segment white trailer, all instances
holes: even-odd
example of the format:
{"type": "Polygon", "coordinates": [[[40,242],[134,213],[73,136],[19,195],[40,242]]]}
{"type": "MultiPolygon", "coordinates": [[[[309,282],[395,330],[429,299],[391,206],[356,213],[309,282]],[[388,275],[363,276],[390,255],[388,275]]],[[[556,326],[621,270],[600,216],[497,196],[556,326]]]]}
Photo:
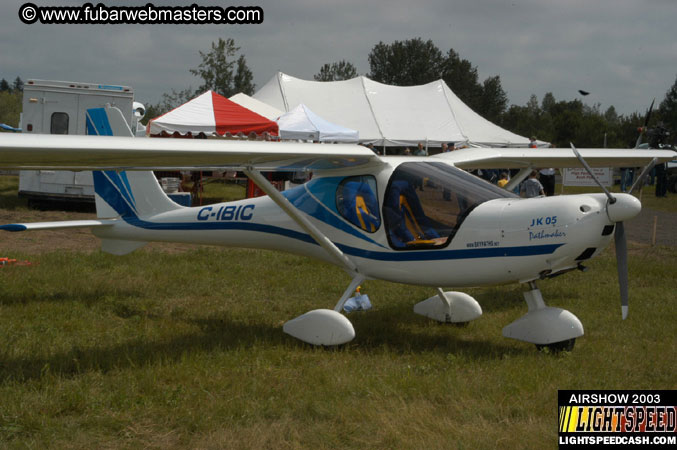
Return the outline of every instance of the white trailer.
{"type": "MultiPolygon", "coordinates": [[[[29,80],[24,84],[22,126],[24,133],[55,134],[71,134],[84,135],[88,133],[86,121],[87,109],[104,107],[108,104],[119,109],[132,130],[137,130],[137,121],[144,115],[143,105],[134,102],[132,88],[127,86],[40,80],[29,80]]],[[[20,171],[19,196],[27,198],[31,201],[49,201],[94,202],[94,192],[91,172],[78,172],[42,170],[38,171],[20,171]]]]}

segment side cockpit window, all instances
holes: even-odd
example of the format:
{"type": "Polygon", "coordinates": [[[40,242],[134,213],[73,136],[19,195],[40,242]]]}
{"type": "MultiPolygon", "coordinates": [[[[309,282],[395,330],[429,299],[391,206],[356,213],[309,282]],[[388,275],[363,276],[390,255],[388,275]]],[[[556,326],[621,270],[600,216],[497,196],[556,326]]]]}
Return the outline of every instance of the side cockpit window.
{"type": "Polygon", "coordinates": [[[405,176],[401,178],[394,176],[386,192],[386,198],[384,204],[384,212],[389,239],[392,246],[397,249],[431,247],[442,245],[446,242],[451,230],[449,226],[429,217],[433,206],[427,198],[431,195],[426,195],[426,187],[429,192],[433,190],[430,184],[424,178],[414,179],[405,176]],[[425,204],[422,204],[419,194],[423,194],[425,204]]]}
{"type": "Polygon", "coordinates": [[[355,176],[346,178],[339,184],[336,194],[336,203],[339,213],[347,220],[355,226],[369,233],[373,233],[379,229],[381,221],[379,210],[376,186],[376,179],[372,176],[355,176]]]}
{"type": "Polygon", "coordinates": [[[383,208],[385,228],[390,245],[396,250],[408,250],[430,248],[443,248],[449,243],[464,220],[475,207],[489,200],[506,197],[514,197],[514,195],[463,171],[438,162],[417,162],[400,164],[393,173],[385,193],[383,208]]]}

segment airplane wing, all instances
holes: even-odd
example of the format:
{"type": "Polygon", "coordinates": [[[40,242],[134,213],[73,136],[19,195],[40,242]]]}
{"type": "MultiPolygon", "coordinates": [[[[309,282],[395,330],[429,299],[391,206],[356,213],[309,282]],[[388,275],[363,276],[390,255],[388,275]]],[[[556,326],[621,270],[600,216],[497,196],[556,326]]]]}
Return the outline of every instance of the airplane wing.
{"type": "MultiPolygon", "coordinates": [[[[457,167],[470,170],[500,168],[512,169],[553,167],[558,168],[582,167],[571,148],[550,148],[546,149],[536,148],[468,148],[436,155],[430,158],[436,158],[452,164],[457,167]]],[[[667,162],[677,157],[677,152],[670,150],[642,149],[578,149],[581,155],[591,167],[636,167],[645,166],[654,158],[658,159],[658,163],[667,162]]]]}
{"type": "Polygon", "coordinates": [[[0,168],[19,170],[57,170],[61,169],[78,170],[96,170],[119,169],[128,170],[169,169],[178,170],[215,169],[234,170],[248,168],[259,170],[294,171],[307,170],[324,170],[382,163],[381,159],[370,150],[359,145],[347,144],[334,145],[285,142],[243,141],[215,139],[177,139],[27,134],[1,134],[0,139],[0,168]]]}

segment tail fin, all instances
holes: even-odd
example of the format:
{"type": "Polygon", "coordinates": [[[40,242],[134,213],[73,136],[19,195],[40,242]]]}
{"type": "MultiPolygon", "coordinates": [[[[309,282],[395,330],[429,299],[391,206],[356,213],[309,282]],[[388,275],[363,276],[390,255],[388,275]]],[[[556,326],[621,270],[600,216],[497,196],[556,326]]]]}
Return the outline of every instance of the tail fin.
{"type": "Polygon", "coordinates": [[[134,137],[134,136],[122,113],[119,108],[106,104],[105,108],[93,108],[87,109],[86,116],[86,129],[87,135],[117,136],[134,137]]]}
{"type": "MultiPolygon", "coordinates": [[[[98,218],[123,217],[146,217],[156,214],[181,208],[168,197],[161,189],[152,171],[131,172],[95,171],[93,175],[97,214],[98,218]]],[[[106,108],[92,108],[87,110],[87,133],[91,135],[120,136],[134,137],[122,113],[118,108],[106,104],[106,108]]]]}
{"type": "Polygon", "coordinates": [[[162,190],[153,173],[149,171],[135,172],[93,171],[97,217],[113,217],[120,216],[124,218],[139,217],[145,217],[182,208],[181,206],[173,202],[162,190]]]}

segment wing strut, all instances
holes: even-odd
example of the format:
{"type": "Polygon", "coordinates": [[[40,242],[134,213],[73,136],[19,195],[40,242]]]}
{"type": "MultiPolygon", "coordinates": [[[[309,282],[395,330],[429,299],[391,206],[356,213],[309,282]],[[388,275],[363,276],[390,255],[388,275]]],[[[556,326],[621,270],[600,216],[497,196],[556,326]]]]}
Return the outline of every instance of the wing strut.
{"type": "Polygon", "coordinates": [[[358,274],[357,266],[332,242],[314,225],[291,204],[259,171],[250,166],[245,169],[244,173],[256,183],[281,209],[305,231],[323,248],[338,261],[340,265],[353,274],[358,274]]]}
{"type": "Polygon", "coordinates": [[[523,168],[513,177],[510,180],[504,187],[505,190],[511,191],[521,183],[525,179],[526,179],[533,169],[531,165],[527,167],[523,168]]]}

